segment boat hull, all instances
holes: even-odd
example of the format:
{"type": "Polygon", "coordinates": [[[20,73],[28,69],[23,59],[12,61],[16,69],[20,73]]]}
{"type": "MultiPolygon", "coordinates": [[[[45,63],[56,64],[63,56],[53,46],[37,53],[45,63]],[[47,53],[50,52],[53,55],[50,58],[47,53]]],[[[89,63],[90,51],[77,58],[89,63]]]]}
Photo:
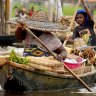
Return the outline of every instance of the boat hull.
{"type": "MultiPolygon", "coordinates": [[[[43,74],[43,72],[32,72],[25,70],[18,69],[14,69],[13,74],[12,72],[13,77],[15,77],[22,87],[22,85],[24,86],[26,90],[39,91],[45,91],[45,90],[47,91],[54,90],[67,89],[72,88],[70,89],[75,88],[85,87],[77,80],[77,79],[71,76],[72,77],[68,76],[61,76],[63,77],[57,76],[54,74],[54,77],[53,75],[49,75],[49,73],[47,74],[43,74]]],[[[85,76],[82,76],[81,78],[85,83],[86,81],[86,84],[90,85],[94,84],[94,83],[96,80],[96,73],[92,73],[94,74],[89,74],[85,76]]]]}
{"type": "Polygon", "coordinates": [[[8,70],[5,69],[8,69],[8,66],[4,65],[6,66],[2,66],[2,68],[0,65],[0,84],[2,88],[3,89],[4,89],[4,85],[7,80],[7,78],[8,70]]]}
{"type": "MultiPolygon", "coordinates": [[[[57,73],[47,72],[38,70],[30,69],[32,70],[27,70],[19,68],[13,67],[12,69],[12,73],[11,73],[13,78],[9,79],[11,78],[7,78],[8,73],[6,72],[6,75],[5,73],[4,69],[2,74],[5,74],[3,77],[4,79],[4,83],[1,77],[0,80],[1,78],[0,83],[2,83],[1,85],[6,91],[5,84],[7,87],[7,91],[8,89],[9,91],[8,86],[12,86],[11,82],[13,82],[11,81],[15,79],[17,83],[18,82],[19,87],[23,86],[25,92],[26,91],[48,91],[53,90],[68,89],[72,89],[77,88],[84,87],[77,79],[72,76],[62,74],[60,75],[61,74],[58,75],[57,73]],[[11,83],[7,85],[8,81],[7,83],[8,79],[10,82],[11,83]]],[[[96,82],[96,71],[92,72],[91,72],[81,75],[80,76],[80,77],[86,84],[90,86],[96,82]]],[[[15,90],[18,90],[18,88],[17,86],[15,90]]],[[[4,65],[3,68],[5,68],[4,65]]],[[[15,82],[14,83],[15,85],[15,82]]]]}

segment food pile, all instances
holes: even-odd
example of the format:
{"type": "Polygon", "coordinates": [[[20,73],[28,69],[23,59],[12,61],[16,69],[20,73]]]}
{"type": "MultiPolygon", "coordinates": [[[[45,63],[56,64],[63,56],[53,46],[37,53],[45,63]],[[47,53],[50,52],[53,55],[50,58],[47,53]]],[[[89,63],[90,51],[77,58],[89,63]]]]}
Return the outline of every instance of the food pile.
{"type": "Polygon", "coordinates": [[[71,54],[72,53],[81,57],[85,59],[87,59],[88,63],[87,61],[87,64],[91,64],[96,65],[96,53],[94,49],[92,48],[86,48],[82,50],[74,49],[76,50],[71,50],[71,54]]]}
{"type": "Polygon", "coordinates": [[[27,64],[29,62],[28,58],[24,57],[17,56],[14,50],[12,50],[10,54],[10,61],[15,62],[21,64],[27,64]]]}
{"type": "Polygon", "coordinates": [[[18,64],[16,65],[20,64],[28,66],[35,69],[47,71],[55,71],[59,70],[63,71],[60,69],[64,69],[64,65],[53,57],[54,56],[44,57],[36,57],[32,56],[22,57],[16,54],[17,53],[13,50],[12,50],[9,57],[10,59],[9,58],[10,62],[8,63],[14,62],[14,64],[18,64]]]}
{"type": "MultiPolygon", "coordinates": [[[[53,56],[46,57],[44,56],[45,57],[40,57],[28,56],[24,57],[19,55],[13,50],[12,50],[9,55],[5,56],[1,56],[0,59],[0,61],[4,60],[2,61],[5,61],[0,63],[0,67],[1,66],[5,64],[9,64],[11,66],[18,68],[18,67],[24,69],[38,71],[36,70],[41,71],[54,72],[54,73],[70,75],[70,72],[67,71],[64,66],[64,63],[62,63],[54,58],[53,56]]],[[[80,70],[85,70],[84,67],[85,66],[82,62],[82,66],[71,70],[73,71],[73,72],[77,74],[83,74],[81,73],[85,71],[80,72],[80,70]]],[[[73,59],[72,60],[73,62],[73,59]]]]}
{"type": "MultiPolygon", "coordinates": [[[[64,25],[62,26],[66,28],[63,28],[66,30],[63,32],[53,32],[53,34],[54,34],[62,41],[64,41],[64,37],[65,39],[66,37],[71,35],[72,33],[69,29],[70,24],[72,19],[72,16],[65,16],[58,18],[57,22],[61,25],[64,25]]],[[[76,24],[75,23],[75,25],[76,25],[76,24]]]]}
{"type": "Polygon", "coordinates": [[[58,20],[58,22],[62,24],[63,25],[69,26],[71,22],[72,17],[70,16],[62,16],[64,17],[60,17],[58,20]]]}

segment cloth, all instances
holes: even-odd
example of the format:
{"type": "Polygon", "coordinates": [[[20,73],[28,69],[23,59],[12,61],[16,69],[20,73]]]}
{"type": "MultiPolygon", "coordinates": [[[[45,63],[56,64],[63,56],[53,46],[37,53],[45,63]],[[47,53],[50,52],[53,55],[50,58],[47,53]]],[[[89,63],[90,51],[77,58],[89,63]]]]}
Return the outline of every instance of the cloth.
{"type": "Polygon", "coordinates": [[[19,18],[22,18],[23,19],[27,17],[27,15],[25,14],[19,13],[19,18]]]}
{"type": "MultiPolygon", "coordinates": [[[[54,51],[62,45],[61,41],[54,35],[51,33],[47,32],[45,33],[46,32],[42,33],[39,37],[39,39],[50,49],[48,50],[54,51]]],[[[27,32],[27,35],[25,41],[25,45],[27,48],[31,46],[32,45],[37,45],[39,49],[40,48],[43,49],[44,52],[48,52],[36,39],[29,34],[27,32]]]]}
{"type": "Polygon", "coordinates": [[[42,49],[36,45],[30,45],[29,47],[25,47],[24,50],[23,56],[33,56],[38,57],[47,56],[51,55],[47,52],[46,52],[42,49]]]}
{"type": "Polygon", "coordinates": [[[34,12],[31,10],[30,9],[29,13],[30,18],[32,16],[34,12]]]}

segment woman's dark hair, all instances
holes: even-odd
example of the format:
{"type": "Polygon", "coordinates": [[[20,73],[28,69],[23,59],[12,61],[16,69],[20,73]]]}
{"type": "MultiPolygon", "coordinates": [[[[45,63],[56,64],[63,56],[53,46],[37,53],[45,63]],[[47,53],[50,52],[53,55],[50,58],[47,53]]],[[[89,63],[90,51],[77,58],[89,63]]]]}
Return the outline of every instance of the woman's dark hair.
{"type": "Polygon", "coordinates": [[[76,14],[75,21],[78,14],[82,14],[85,18],[86,20],[88,16],[87,15],[86,11],[84,10],[78,10],[76,14]]]}
{"type": "Polygon", "coordinates": [[[88,16],[85,10],[78,10],[76,14],[75,20],[76,22],[76,18],[78,14],[82,14],[85,18],[85,26],[87,24],[88,20],[88,16]]]}
{"type": "Polygon", "coordinates": [[[87,17],[87,13],[83,12],[82,12],[78,14],[82,14],[86,19],[87,17]]]}

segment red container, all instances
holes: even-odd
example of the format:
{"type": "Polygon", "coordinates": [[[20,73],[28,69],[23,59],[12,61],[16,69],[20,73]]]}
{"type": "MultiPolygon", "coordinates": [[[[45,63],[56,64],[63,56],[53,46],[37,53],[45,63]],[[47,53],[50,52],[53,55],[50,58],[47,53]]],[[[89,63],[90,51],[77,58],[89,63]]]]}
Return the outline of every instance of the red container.
{"type": "Polygon", "coordinates": [[[77,68],[81,66],[84,61],[83,60],[81,57],[78,57],[76,61],[78,62],[76,63],[72,63],[65,61],[64,62],[65,66],[66,65],[71,69],[77,68]]]}

